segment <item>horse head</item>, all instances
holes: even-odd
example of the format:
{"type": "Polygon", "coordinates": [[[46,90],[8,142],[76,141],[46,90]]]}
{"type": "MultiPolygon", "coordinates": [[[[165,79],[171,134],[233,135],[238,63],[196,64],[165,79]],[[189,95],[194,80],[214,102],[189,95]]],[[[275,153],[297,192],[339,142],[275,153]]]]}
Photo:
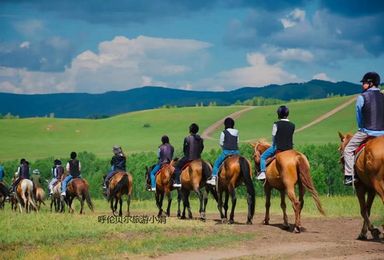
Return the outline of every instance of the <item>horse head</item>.
{"type": "Polygon", "coordinates": [[[256,168],[259,167],[260,163],[260,158],[263,152],[268,149],[271,145],[263,139],[259,139],[256,143],[251,143],[251,147],[252,146],[254,150],[253,154],[253,158],[255,163],[256,168]]]}
{"type": "Polygon", "coordinates": [[[340,144],[338,149],[340,154],[340,162],[343,166],[344,168],[344,158],[343,154],[346,146],[349,142],[351,139],[353,135],[349,133],[343,134],[340,132],[338,132],[340,140],[340,144]]]}

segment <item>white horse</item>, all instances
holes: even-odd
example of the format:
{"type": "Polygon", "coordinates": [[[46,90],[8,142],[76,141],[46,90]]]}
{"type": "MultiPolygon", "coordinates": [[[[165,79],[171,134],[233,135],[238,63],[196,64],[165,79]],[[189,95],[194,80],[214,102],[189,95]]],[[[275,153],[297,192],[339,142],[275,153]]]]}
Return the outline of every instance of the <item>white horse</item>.
{"type": "Polygon", "coordinates": [[[22,212],[22,211],[23,206],[28,214],[30,206],[35,210],[38,211],[33,198],[34,198],[33,193],[33,183],[31,180],[27,179],[22,179],[16,188],[16,196],[19,206],[20,212],[22,212]]]}

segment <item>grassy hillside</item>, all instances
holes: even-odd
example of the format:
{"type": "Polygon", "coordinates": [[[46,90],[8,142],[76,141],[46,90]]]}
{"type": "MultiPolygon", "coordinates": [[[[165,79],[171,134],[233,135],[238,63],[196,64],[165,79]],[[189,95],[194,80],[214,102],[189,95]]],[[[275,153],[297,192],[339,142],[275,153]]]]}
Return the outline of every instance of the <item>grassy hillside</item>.
{"type": "MultiPolygon", "coordinates": [[[[180,156],[183,138],[188,134],[188,127],[192,121],[199,124],[201,133],[206,127],[229,114],[244,108],[239,106],[229,107],[193,107],[149,110],[130,113],[100,120],[76,119],[34,118],[22,119],[7,119],[1,120],[0,129],[0,160],[18,159],[24,156],[28,159],[45,158],[50,156],[59,157],[67,157],[71,151],[89,151],[103,158],[111,157],[111,147],[115,144],[120,144],[126,152],[156,151],[163,133],[169,135],[171,142],[176,147],[176,155],[180,156]]],[[[295,135],[295,144],[316,143],[314,144],[334,143],[338,142],[337,131],[353,131],[355,127],[353,104],[327,120],[295,135]]],[[[273,106],[258,107],[242,115],[236,122],[236,126],[240,131],[240,141],[251,141],[262,137],[270,139],[272,123],[276,120],[276,105],[273,106]]],[[[295,123],[297,128],[309,123],[325,113],[351,98],[351,96],[287,103],[290,109],[290,119],[295,123]]],[[[205,140],[206,150],[218,147],[217,140],[205,140]]],[[[214,139],[218,137],[220,130],[213,134],[214,139]]]]}

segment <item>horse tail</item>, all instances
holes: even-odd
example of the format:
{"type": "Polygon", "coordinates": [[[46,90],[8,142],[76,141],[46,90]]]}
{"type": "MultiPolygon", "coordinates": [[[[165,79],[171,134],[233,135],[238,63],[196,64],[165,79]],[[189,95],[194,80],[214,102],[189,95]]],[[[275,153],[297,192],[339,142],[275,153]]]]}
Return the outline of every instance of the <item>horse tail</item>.
{"type": "Polygon", "coordinates": [[[322,215],[326,215],[324,210],[323,209],[317,192],[314,186],[310,173],[310,166],[308,160],[304,154],[299,154],[298,159],[298,167],[300,179],[301,182],[304,186],[311,194],[315,202],[316,206],[318,210],[322,215]]]}
{"type": "Polygon", "coordinates": [[[111,198],[115,197],[116,194],[120,191],[127,187],[128,187],[128,174],[123,174],[123,176],[120,180],[111,191],[109,197],[111,198]]]}
{"type": "Polygon", "coordinates": [[[86,201],[88,206],[93,213],[94,210],[93,204],[90,197],[90,196],[88,188],[87,190],[84,190],[83,195],[86,201]]]}
{"type": "Polygon", "coordinates": [[[248,197],[247,196],[248,208],[248,221],[250,222],[252,219],[254,215],[255,209],[255,191],[251,175],[251,167],[249,161],[245,158],[241,156],[240,155],[239,160],[240,168],[247,191],[248,197]]]}
{"type": "Polygon", "coordinates": [[[204,181],[205,182],[212,173],[212,169],[208,163],[202,160],[202,181],[204,181]]]}

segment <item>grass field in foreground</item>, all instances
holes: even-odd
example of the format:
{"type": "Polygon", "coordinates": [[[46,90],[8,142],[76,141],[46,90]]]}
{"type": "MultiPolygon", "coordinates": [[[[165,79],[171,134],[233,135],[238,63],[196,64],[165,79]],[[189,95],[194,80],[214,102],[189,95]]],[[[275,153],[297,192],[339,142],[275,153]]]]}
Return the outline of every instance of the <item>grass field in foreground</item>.
{"type": "MultiPolygon", "coordinates": [[[[211,199],[208,203],[208,222],[179,220],[175,217],[176,205],[174,200],[171,210],[172,218],[167,218],[165,224],[158,223],[150,224],[103,224],[98,222],[98,217],[109,213],[107,202],[103,200],[95,200],[95,212],[91,213],[87,207],[85,215],[64,213],[64,214],[50,213],[45,206],[39,213],[25,214],[10,211],[9,204],[5,210],[0,211],[0,247],[1,251],[0,258],[8,259],[21,258],[85,258],[117,258],[135,255],[144,256],[154,256],[166,253],[212,247],[221,247],[229,242],[239,244],[243,241],[252,239],[258,234],[254,232],[240,233],[234,229],[234,225],[216,225],[215,219],[219,218],[217,210],[211,199]]],[[[320,197],[328,218],[337,217],[359,217],[359,209],[356,197],[320,197]]],[[[157,213],[154,201],[147,200],[145,201],[132,201],[131,215],[143,215],[152,216],[157,213]]],[[[308,217],[319,217],[319,222],[323,218],[317,211],[310,197],[306,197],[302,215],[304,219],[308,217]]],[[[376,199],[372,212],[372,218],[378,223],[384,220],[382,213],[384,208],[380,201],[376,199]]],[[[241,223],[245,223],[244,214],[239,218],[239,213],[246,213],[246,201],[239,198],[236,209],[235,220],[241,223]]],[[[254,223],[261,223],[260,213],[264,213],[264,198],[256,197],[256,214],[260,214],[254,218],[254,223]]],[[[273,198],[271,213],[281,215],[279,198],[273,198]]],[[[198,216],[197,199],[192,199],[192,207],[194,218],[198,216]]],[[[288,206],[289,222],[293,223],[292,209],[288,206]]],[[[75,205],[79,209],[79,204],[76,200],[75,205]]]]}

